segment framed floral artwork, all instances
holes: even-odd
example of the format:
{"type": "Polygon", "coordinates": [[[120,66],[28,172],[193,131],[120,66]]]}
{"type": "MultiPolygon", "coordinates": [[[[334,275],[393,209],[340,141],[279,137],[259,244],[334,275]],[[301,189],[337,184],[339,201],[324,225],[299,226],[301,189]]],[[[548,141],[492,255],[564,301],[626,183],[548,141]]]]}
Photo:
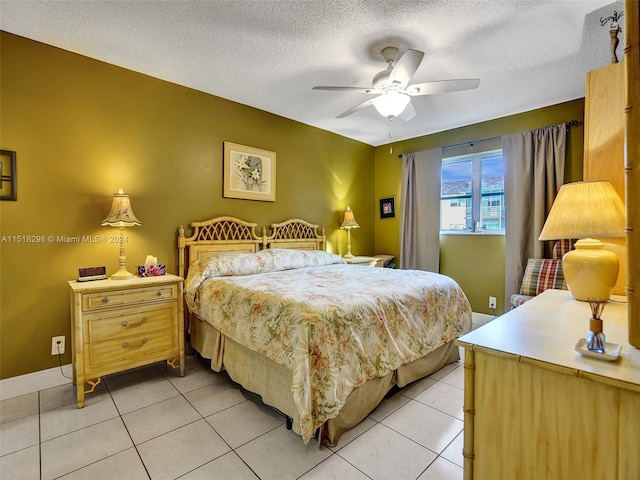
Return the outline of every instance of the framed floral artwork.
{"type": "Polygon", "coordinates": [[[274,152],[228,142],[224,142],[224,156],[223,197],[275,202],[276,198],[276,153],[274,152]]]}

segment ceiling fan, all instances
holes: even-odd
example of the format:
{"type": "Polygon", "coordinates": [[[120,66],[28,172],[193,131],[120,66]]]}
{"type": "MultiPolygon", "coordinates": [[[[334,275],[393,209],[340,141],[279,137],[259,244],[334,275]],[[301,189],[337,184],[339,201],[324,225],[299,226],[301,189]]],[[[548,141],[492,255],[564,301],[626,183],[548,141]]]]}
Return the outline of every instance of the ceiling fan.
{"type": "Polygon", "coordinates": [[[367,107],[373,105],[382,116],[392,119],[398,116],[407,122],[416,115],[415,109],[410,101],[410,97],[437,94],[478,88],[480,79],[459,79],[435,81],[409,85],[411,79],[417,70],[424,56],[424,52],[408,49],[396,60],[398,56],[398,47],[386,47],[381,52],[384,59],[388,64],[387,68],[374,76],[372,83],[373,88],[359,87],[331,86],[314,86],[313,89],[319,90],[342,91],[354,91],[377,96],[351,108],[335,118],[343,118],[367,107]]]}

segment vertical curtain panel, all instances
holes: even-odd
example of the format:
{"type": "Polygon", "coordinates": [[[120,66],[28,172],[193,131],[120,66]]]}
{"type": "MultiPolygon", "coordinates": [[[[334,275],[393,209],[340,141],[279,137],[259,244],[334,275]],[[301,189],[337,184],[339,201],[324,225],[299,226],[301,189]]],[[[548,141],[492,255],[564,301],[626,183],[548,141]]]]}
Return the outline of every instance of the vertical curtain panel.
{"type": "Polygon", "coordinates": [[[416,269],[439,272],[440,251],[439,245],[441,178],[442,152],[441,148],[424,151],[403,155],[402,162],[402,185],[400,227],[400,268],[407,269],[416,269]]]}
{"type": "Polygon", "coordinates": [[[550,247],[539,241],[538,238],[556,195],[563,183],[566,147],[566,124],[555,125],[502,137],[505,181],[505,209],[506,219],[505,254],[505,304],[509,302],[512,294],[518,293],[526,264],[528,258],[550,258],[550,247]]]}

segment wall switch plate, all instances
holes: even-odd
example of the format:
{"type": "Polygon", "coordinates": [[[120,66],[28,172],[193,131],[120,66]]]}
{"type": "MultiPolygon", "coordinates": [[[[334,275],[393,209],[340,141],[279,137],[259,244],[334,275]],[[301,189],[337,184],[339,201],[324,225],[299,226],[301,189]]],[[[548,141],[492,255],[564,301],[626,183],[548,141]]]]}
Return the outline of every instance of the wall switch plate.
{"type": "Polygon", "coordinates": [[[52,337],[51,354],[52,355],[64,354],[65,352],[65,336],[58,336],[56,337],[52,337]]]}
{"type": "Polygon", "coordinates": [[[489,308],[492,309],[496,309],[497,307],[497,301],[496,297],[490,296],[489,299],[489,308]]]}

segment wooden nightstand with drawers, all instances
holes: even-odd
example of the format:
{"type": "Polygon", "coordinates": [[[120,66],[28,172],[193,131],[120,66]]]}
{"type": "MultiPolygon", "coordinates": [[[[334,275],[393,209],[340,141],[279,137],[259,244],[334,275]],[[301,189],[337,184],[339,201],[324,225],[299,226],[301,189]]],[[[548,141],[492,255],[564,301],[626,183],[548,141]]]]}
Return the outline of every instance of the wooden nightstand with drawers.
{"type": "Polygon", "coordinates": [[[102,376],[164,360],[174,368],[180,367],[180,375],[184,376],[185,362],[184,357],[183,278],[173,275],[155,276],[128,280],[104,280],[81,282],[69,281],[70,291],[72,326],[71,336],[72,348],[73,380],[76,386],[78,407],[83,408],[85,393],[92,393],[101,380],[102,376]],[[85,383],[91,386],[85,391],[85,383]]]}

